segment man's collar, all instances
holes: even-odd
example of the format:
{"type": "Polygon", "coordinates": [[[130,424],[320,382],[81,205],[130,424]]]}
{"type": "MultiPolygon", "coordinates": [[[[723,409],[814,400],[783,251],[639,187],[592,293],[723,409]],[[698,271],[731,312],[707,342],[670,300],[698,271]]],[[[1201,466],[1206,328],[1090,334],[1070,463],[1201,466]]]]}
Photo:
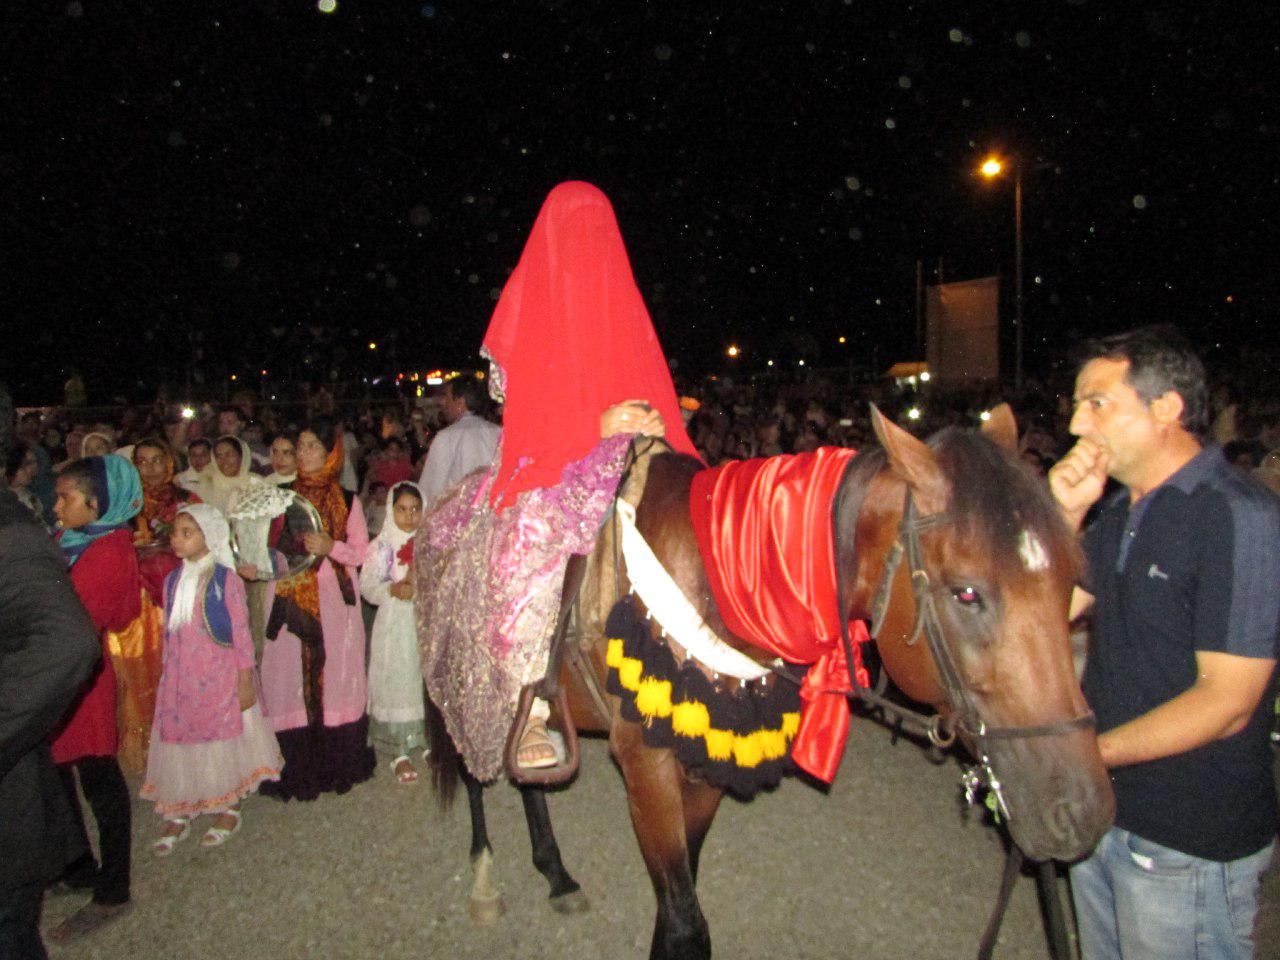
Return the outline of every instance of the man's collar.
{"type": "Polygon", "coordinates": [[[1186,493],[1191,493],[1207,479],[1225,464],[1225,459],[1220,447],[1215,444],[1205,446],[1200,452],[1166,480],[1164,484],[1186,493]]]}

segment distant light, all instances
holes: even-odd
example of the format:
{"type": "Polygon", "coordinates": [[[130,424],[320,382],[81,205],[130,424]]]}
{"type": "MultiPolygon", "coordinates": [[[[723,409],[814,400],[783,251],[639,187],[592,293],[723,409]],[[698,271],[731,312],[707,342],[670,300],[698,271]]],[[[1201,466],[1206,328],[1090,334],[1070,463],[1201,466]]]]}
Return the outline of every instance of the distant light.
{"type": "Polygon", "coordinates": [[[984,410],[979,414],[979,419],[985,422],[991,420],[991,412],[988,410],[984,410]]]}
{"type": "Polygon", "coordinates": [[[840,336],[838,339],[838,343],[843,344],[847,343],[847,337],[845,336],[840,336]]]}
{"type": "Polygon", "coordinates": [[[330,14],[335,12],[337,8],[337,4],[336,0],[318,0],[317,4],[317,8],[321,13],[330,14]]]}
{"type": "Polygon", "coordinates": [[[189,406],[184,406],[181,411],[181,415],[183,419],[188,420],[193,419],[195,415],[195,409],[189,406]]]}
{"type": "Polygon", "coordinates": [[[800,366],[804,366],[805,364],[805,360],[801,358],[798,362],[799,367],[800,366]]]}
{"type": "Polygon", "coordinates": [[[268,374],[268,370],[264,369],[261,370],[261,375],[263,376],[267,376],[268,374]]]}
{"type": "Polygon", "coordinates": [[[1227,295],[1225,299],[1225,302],[1229,303],[1233,303],[1234,301],[1234,296],[1232,295],[1227,295]]]}
{"type": "Polygon", "coordinates": [[[440,385],[444,383],[443,377],[437,376],[428,376],[425,382],[429,385],[440,385]]]}
{"type": "Polygon", "coordinates": [[[237,374],[233,374],[229,377],[231,381],[235,381],[239,378],[237,374]]]}
{"type": "Polygon", "coordinates": [[[774,366],[774,361],[771,359],[767,361],[767,366],[770,367],[774,366]]]}
{"type": "Polygon", "coordinates": [[[994,177],[999,175],[1004,169],[1004,165],[1001,160],[993,156],[986,159],[980,167],[980,172],[987,177],[994,177]]]}
{"type": "Polygon", "coordinates": [[[921,410],[917,407],[913,406],[907,410],[907,418],[914,421],[921,419],[921,410]]]}
{"type": "Polygon", "coordinates": [[[911,375],[906,378],[908,384],[913,386],[917,384],[917,379],[916,375],[911,375]]]}
{"type": "Polygon", "coordinates": [[[424,394],[424,389],[420,384],[416,389],[416,396],[421,398],[424,394]]]}
{"type": "Polygon", "coordinates": [[[730,357],[735,357],[739,356],[741,351],[738,346],[734,345],[730,345],[726,350],[726,354],[730,357]]]}
{"type": "Polygon", "coordinates": [[[920,374],[920,378],[921,382],[927,382],[931,380],[931,374],[927,371],[925,371],[920,374]]]}
{"type": "Polygon", "coordinates": [[[376,351],[377,347],[377,343],[372,341],[368,343],[368,349],[371,351],[376,351]]]}

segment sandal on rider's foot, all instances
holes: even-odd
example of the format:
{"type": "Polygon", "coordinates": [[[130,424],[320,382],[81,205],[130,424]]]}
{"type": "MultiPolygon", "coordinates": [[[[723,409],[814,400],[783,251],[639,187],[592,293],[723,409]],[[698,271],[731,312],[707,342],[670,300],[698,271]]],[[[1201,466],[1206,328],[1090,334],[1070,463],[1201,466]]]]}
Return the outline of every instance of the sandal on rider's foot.
{"type": "Polygon", "coordinates": [[[402,785],[409,785],[415,783],[419,778],[419,774],[413,766],[410,757],[406,755],[401,755],[391,762],[390,768],[398,783],[402,785]]]}
{"type": "Polygon", "coordinates": [[[235,822],[229,827],[211,826],[202,837],[200,841],[200,846],[206,848],[216,847],[225,844],[240,828],[242,821],[240,810],[225,810],[218,816],[231,816],[235,822]]]}
{"type": "Polygon", "coordinates": [[[545,721],[541,718],[530,718],[521,737],[517,750],[517,765],[523,768],[536,769],[552,767],[559,763],[554,745],[551,740],[545,721]]]}
{"type": "Polygon", "coordinates": [[[168,833],[162,836],[152,844],[151,851],[154,856],[162,858],[170,856],[177,844],[186,839],[191,831],[191,819],[187,817],[174,817],[166,823],[166,827],[177,826],[181,828],[175,833],[168,833]]]}

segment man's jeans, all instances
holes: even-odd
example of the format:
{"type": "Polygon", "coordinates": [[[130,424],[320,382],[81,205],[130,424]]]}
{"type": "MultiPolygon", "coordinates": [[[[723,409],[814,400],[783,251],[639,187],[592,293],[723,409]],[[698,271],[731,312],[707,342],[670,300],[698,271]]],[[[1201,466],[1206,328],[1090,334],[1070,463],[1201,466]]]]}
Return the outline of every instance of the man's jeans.
{"type": "Polygon", "coordinates": [[[1260,879],[1271,862],[1275,841],[1253,855],[1225,863],[1201,859],[1146,840],[1114,826],[1106,833],[1091,856],[1070,869],[1072,892],[1084,960],[1248,960],[1253,957],[1253,930],[1257,911],[1260,879]]]}

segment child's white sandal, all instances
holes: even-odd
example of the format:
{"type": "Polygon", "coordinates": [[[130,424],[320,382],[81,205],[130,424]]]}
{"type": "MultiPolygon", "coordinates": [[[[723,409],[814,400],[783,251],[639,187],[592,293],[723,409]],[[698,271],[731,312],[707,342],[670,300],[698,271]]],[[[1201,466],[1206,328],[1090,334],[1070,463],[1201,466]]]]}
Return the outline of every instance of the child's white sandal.
{"type": "Polygon", "coordinates": [[[181,824],[181,829],[178,834],[162,836],[152,844],[151,849],[153,855],[161,858],[170,856],[178,843],[186,839],[191,831],[191,819],[186,817],[176,817],[167,822],[181,824]]]}
{"type": "Polygon", "coordinates": [[[228,828],[213,826],[209,828],[200,840],[200,846],[206,848],[218,847],[226,843],[240,828],[242,820],[241,812],[237,810],[225,810],[220,815],[226,814],[234,818],[234,825],[228,828]]]}

